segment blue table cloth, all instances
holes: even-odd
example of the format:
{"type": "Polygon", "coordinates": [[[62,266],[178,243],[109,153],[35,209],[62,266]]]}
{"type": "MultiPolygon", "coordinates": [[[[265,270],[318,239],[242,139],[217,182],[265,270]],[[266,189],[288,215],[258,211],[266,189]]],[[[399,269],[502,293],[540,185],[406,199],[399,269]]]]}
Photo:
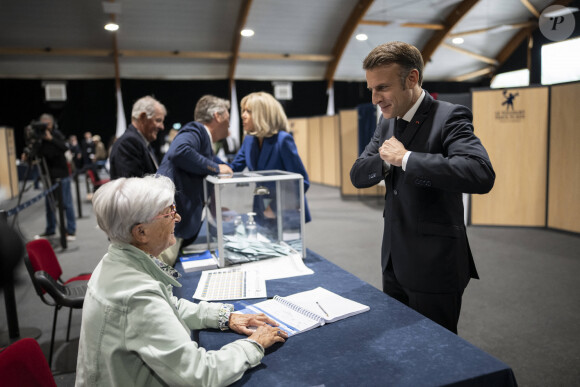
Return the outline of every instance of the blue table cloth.
{"type": "MultiPolygon", "coordinates": [[[[234,385],[265,386],[431,386],[451,385],[464,386],[516,386],[515,376],[509,366],[488,354],[330,262],[308,249],[305,263],[315,274],[266,282],[269,297],[276,295],[284,296],[321,286],[340,295],[370,306],[370,311],[305,332],[267,349],[262,364],[250,370],[234,385]]],[[[194,332],[194,337],[205,350],[217,350],[224,345],[241,337],[237,333],[212,330],[194,332]]],[[[179,262],[175,266],[183,275],[181,282],[184,287],[173,289],[176,296],[191,299],[200,277],[200,273],[184,273],[179,262]]]]}

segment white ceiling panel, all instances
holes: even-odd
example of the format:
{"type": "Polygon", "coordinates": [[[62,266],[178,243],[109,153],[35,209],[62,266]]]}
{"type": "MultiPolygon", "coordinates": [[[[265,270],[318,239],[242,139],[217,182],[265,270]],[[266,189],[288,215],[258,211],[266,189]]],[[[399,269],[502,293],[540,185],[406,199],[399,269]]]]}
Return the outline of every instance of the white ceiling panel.
{"type": "Polygon", "coordinates": [[[150,0],[123,0],[122,5],[122,12],[117,18],[121,28],[118,33],[120,49],[140,50],[199,51],[230,51],[233,40],[235,25],[241,2],[236,0],[223,0],[201,1],[179,0],[164,1],[150,0]]]}
{"type": "Polygon", "coordinates": [[[435,52],[430,62],[425,65],[425,81],[445,81],[455,77],[476,71],[488,66],[484,63],[477,61],[475,61],[470,57],[442,47],[435,52]]]}
{"type": "Polygon", "coordinates": [[[256,34],[252,37],[242,39],[241,52],[259,53],[322,54],[322,55],[331,53],[334,43],[349,15],[350,10],[355,6],[357,0],[325,0],[321,1],[301,0],[290,1],[284,0],[253,0],[252,8],[246,24],[247,28],[253,29],[256,34]]]}
{"type": "Polygon", "coordinates": [[[324,74],[326,70],[326,63],[304,62],[300,61],[294,62],[285,61],[281,62],[278,61],[274,64],[269,64],[262,61],[253,61],[247,60],[245,61],[240,61],[237,68],[236,79],[255,80],[286,80],[290,81],[309,80],[319,80],[324,79],[324,74]]]}
{"type": "Polygon", "coordinates": [[[110,46],[110,39],[107,32],[103,30],[103,20],[105,20],[100,2],[93,1],[89,2],[70,0],[49,1],[43,0],[1,0],[0,5],[0,21],[3,31],[0,35],[0,47],[17,47],[21,46],[50,47],[83,47],[106,48],[110,46]]]}
{"type": "MultiPolygon", "coordinates": [[[[351,14],[358,4],[367,4],[366,0],[251,0],[245,26],[256,31],[252,38],[238,38],[238,24],[248,0],[115,0],[114,4],[120,6],[120,13],[114,16],[121,28],[116,33],[121,77],[164,79],[226,79],[230,76],[232,55],[240,52],[233,74],[234,79],[324,80],[329,73],[333,80],[364,80],[361,62],[371,49],[384,42],[399,40],[414,44],[422,51],[436,34],[434,23],[442,28],[450,15],[455,15],[460,7],[472,0],[374,0],[358,24],[349,25],[351,14]],[[333,57],[335,47],[345,47],[332,73],[333,57]],[[359,31],[368,34],[368,41],[360,42],[353,38],[359,31]],[[339,41],[342,32],[352,30],[355,34],[339,41]],[[369,21],[383,23],[388,25],[368,24],[369,21]],[[415,23],[415,28],[408,27],[404,23],[415,23]],[[289,60],[288,56],[298,57],[302,60],[289,60]]],[[[0,35],[0,76],[10,78],[93,77],[114,77],[113,34],[102,28],[113,17],[103,11],[103,1],[55,0],[0,0],[0,24],[5,32],[0,35]]],[[[464,42],[459,48],[476,55],[460,53],[445,46],[455,33],[536,20],[536,16],[519,0],[479,0],[450,31],[443,45],[437,46],[425,70],[425,80],[443,80],[487,66],[477,55],[495,59],[520,29],[496,32],[484,31],[464,36],[464,42]]],[[[529,0],[536,10],[543,11],[553,0],[529,0]]],[[[577,6],[579,0],[573,0],[569,6],[577,6]]]]}

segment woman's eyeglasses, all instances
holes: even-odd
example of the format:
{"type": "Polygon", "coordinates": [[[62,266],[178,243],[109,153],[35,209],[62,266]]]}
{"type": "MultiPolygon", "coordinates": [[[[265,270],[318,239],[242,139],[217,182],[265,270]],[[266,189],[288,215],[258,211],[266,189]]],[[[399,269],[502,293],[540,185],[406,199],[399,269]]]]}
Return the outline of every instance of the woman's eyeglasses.
{"type": "Polygon", "coordinates": [[[162,214],[157,216],[151,219],[154,220],[160,218],[165,218],[169,216],[171,216],[175,220],[177,215],[176,206],[174,202],[170,207],[170,212],[166,214],[162,214]]]}

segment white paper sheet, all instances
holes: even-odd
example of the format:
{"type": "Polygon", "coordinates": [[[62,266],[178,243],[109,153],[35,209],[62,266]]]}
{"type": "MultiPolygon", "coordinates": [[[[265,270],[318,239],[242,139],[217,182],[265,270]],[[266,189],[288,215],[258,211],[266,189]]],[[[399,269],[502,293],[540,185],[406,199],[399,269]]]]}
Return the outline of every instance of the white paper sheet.
{"type": "Polygon", "coordinates": [[[291,255],[280,257],[276,257],[242,264],[234,267],[239,267],[245,270],[256,270],[264,280],[278,279],[313,274],[314,272],[305,265],[299,254],[291,254],[291,255]]]}

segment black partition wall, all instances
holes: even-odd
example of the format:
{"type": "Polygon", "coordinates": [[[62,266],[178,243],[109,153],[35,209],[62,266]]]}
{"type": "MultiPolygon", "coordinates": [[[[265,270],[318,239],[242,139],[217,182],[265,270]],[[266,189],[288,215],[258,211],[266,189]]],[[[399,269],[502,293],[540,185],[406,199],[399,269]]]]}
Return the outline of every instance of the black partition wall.
{"type": "MultiPolygon", "coordinates": [[[[105,144],[115,135],[117,110],[115,83],[113,79],[65,80],[67,96],[67,100],[63,102],[45,102],[44,80],[36,79],[0,79],[0,125],[14,128],[17,152],[19,155],[24,146],[23,128],[46,111],[54,115],[62,132],[66,135],[76,134],[80,139],[86,131],[100,135],[105,144]]],[[[165,122],[166,130],[176,123],[184,124],[192,120],[195,104],[200,97],[206,94],[212,94],[230,100],[229,80],[166,80],[122,79],[121,85],[126,121],[130,122],[131,107],[135,100],[146,95],[152,95],[163,103],[169,111],[165,122]]],[[[301,81],[292,83],[292,100],[281,101],[289,117],[308,117],[326,115],[328,100],[326,81],[301,81]]],[[[348,82],[338,81],[333,84],[335,112],[347,109],[354,109],[358,104],[371,102],[371,96],[366,87],[366,82],[348,82]]],[[[246,94],[257,91],[273,92],[273,84],[269,81],[236,80],[238,104],[246,94]]],[[[431,92],[466,92],[472,87],[485,86],[485,83],[425,83],[424,87],[431,92]]]]}

